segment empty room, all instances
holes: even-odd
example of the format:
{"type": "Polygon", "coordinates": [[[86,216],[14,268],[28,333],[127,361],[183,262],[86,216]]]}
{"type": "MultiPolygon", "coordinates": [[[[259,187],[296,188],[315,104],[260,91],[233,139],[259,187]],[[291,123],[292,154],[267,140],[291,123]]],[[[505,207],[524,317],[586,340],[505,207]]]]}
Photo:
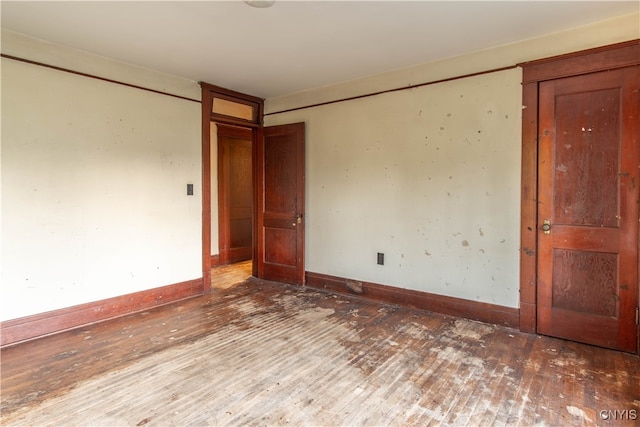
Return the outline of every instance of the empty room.
{"type": "Polygon", "coordinates": [[[370,426],[635,426],[640,422],[640,3],[634,1],[11,1],[1,1],[0,418],[1,425],[112,426],[221,425],[370,426]]]}

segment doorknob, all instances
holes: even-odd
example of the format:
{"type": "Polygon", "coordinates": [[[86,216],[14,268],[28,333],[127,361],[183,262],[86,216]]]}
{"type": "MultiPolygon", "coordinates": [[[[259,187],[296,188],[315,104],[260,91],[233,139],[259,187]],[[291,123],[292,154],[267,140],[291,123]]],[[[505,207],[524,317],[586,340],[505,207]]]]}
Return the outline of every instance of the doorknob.
{"type": "Polygon", "coordinates": [[[543,220],[542,230],[544,234],[550,234],[551,227],[550,220],[546,219],[543,220]]]}
{"type": "Polygon", "coordinates": [[[291,225],[295,226],[299,224],[302,224],[302,215],[300,214],[296,214],[296,222],[295,222],[291,225]]]}

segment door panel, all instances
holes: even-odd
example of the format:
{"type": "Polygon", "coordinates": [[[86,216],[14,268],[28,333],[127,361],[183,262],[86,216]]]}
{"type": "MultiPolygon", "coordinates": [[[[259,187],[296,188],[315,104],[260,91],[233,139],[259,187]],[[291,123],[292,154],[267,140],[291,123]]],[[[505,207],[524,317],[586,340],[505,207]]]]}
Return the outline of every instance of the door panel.
{"type": "Polygon", "coordinates": [[[619,199],[618,182],[620,143],[620,93],[619,88],[585,92],[556,94],[556,132],[559,134],[554,151],[555,159],[554,182],[556,189],[554,193],[554,216],[557,224],[618,227],[618,203],[619,199]],[[586,110],[575,106],[591,106],[592,110],[586,110]]]}
{"type": "Polygon", "coordinates": [[[219,211],[219,255],[221,264],[233,263],[247,260],[252,258],[253,232],[253,213],[252,134],[250,129],[222,125],[218,125],[219,211]]]}
{"type": "Polygon", "coordinates": [[[538,259],[538,332],[554,336],[631,352],[637,350],[637,332],[635,314],[638,298],[638,169],[640,165],[638,113],[640,80],[639,67],[548,81],[540,84],[539,130],[538,259]]]}
{"type": "Polygon", "coordinates": [[[258,171],[259,181],[258,186],[263,190],[258,193],[258,276],[265,279],[295,284],[304,284],[304,173],[305,169],[304,158],[304,123],[298,123],[264,128],[264,137],[258,147],[259,166],[258,171]]]}

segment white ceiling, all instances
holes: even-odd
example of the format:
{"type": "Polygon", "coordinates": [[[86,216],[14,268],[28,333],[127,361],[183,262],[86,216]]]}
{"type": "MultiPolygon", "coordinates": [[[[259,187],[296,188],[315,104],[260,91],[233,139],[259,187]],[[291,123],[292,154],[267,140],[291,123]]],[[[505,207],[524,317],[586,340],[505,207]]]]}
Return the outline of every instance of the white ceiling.
{"type": "Polygon", "coordinates": [[[640,2],[586,1],[290,1],[279,0],[268,9],[253,8],[237,1],[67,1],[1,1],[1,27],[53,42],[197,81],[203,81],[265,98],[278,96],[466,53],[583,25],[605,19],[639,11],[640,2]]]}

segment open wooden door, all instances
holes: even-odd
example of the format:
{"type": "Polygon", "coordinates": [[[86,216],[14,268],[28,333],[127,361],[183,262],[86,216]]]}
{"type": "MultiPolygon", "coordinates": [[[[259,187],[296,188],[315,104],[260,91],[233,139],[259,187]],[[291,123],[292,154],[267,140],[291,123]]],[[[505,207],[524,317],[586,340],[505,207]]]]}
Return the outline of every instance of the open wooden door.
{"type": "Polygon", "coordinates": [[[539,86],[538,222],[538,259],[537,332],[544,334],[629,352],[637,352],[638,258],[638,233],[640,186],[640,67],[636,66],[540,82],[539,86]]]}
{"type": "Polygon", "coordinates": [[[257,269],[257,276],[263,279],[302,285],[305,281],[304,254],[304,229],[305,221],[304,178],[305,174],[304,123],[291,124],[263,128],[263,138],[258,138],[256,158],[257,193],[257,243],[256,247],[257,269]]]}

